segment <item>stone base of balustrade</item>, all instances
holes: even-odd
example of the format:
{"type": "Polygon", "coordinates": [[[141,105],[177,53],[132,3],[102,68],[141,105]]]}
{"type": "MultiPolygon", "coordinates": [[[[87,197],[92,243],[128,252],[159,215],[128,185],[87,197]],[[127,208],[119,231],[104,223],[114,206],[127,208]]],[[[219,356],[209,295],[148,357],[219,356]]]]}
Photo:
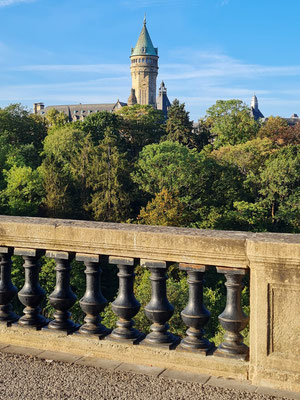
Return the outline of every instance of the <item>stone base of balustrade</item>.
{"type": "Polygon", "coordinates": [[[91,333],[86,330],[83,330],[79,329],[72,333],[75,335],[81,335],[89,337],[92,336],[100,340],[102,340],[106,339],[109,334],[111,333],[112,329],[108,329],[105,331],[99,334],[95,333],[91,333]]]}
{"type": "Polygon", "coordinates": [[[104,339],[108,341],[124,343],[125,344],[139,345],[144,338],[145,338],[145,334],[141,333],[140,335],[134,338],[123,338],[116,336],[112,334],[107,335],[104,339]]]}
{"type": "Polygon", "coordinates": [[[214,376],[221,376],[243,381],[248,379],[249,369],[249,363],[244,361],[225,359],[211,355],[206,356],[198,352],[184,351],[172,351],[165,347],[138,345],[134,345],[131,343],[114,340],[101,340],[95,335],[82,335],[77,332],[67,335],[67,332],[44,328],[40,331],[36,331],[29,328],[19,326],[16,324],[10,327],[0,324],[0,342],[9,344],[10,345],[34,348],[49,351],[58,351],[75,355],[115,361],[122,363],[132,363],[144,365],[150,365],[164,369],[167,368],[178,371],[200,374],[208,374],[214,376]]]}
{"type": "MultiPolygon", "coordinates": [[[[41,328],[41,329],[43,332],[54,333],[54,334],[57,333],[61,335],[67,336],[72,334],[76,332],[77,332],[81,325],[79,324],[74,324],[74,326],[72,328],[63,330],[51,328],[50,329],[48,325],[41,328]]],[[[27,329],[27,326],[26,327],[27,329]]]]}
{"type": "Polygon", "coordinates": [[[170,341],[168,342],[154,342],[146,338],[140,343],[142,346],[146,346],[162,348],[169,350],[173,350],[176,349],[180,342],[180,338],[172,334],[169,334],[170,341]]]}
{"type": "Polygon", "coordinates": [[[176,349],[176,351],[189,352],[195,352],[205,356],[212,355],[213,355],[216,349],[214,343],[210,343],[212,344],[207,348],[200,348],[196,346],[193,349],[193,347],[189,345],[187,347],[182,341],[176,349]]]}

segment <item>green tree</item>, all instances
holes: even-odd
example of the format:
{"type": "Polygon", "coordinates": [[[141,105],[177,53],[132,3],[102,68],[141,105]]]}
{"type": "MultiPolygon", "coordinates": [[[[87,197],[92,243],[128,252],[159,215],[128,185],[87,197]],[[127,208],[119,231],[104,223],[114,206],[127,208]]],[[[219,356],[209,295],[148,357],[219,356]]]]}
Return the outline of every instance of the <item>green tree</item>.
{"type": "Polygon", "coordinates": [[[43,118],[36,115],[30,114],[28,110],[23,107],[19,104],[13,104],[3,109],[0,109],[0,143],[5,146],[6,158],[10,157],[14,157],[14,163],[21,166],[27,165],[35,169],[40,163],[40,152],[42,149],[42,143],[47,133],[47,127],[43,118]]]}
{"type": "Polygon", "coordinates": [[[186,222],[184,218],[184,205],[180,201],[179,197],[169,192],[164,188],[162,191],[156,194],[155,198],[148,202],[147,206],[141,210],[137,220],[140,222],[149,225],[178,226],[184,226],[186,222]]]}
{"type": "Polygon", "coordinates": [[[191,150],[184,146],[178,143],[169,141],[165,141],[158,144],[147,145],[141,152],[137,161],[135,171],[132,173],[133,181],[138,184],[141,190],[153,196],[165,189],[170,192],[187,192],[191,189],[196,178],[196,173],[200,156],[195,150],[191,150]]]}
{"type": "Polygon", "coordinates": [[[82,129],[87,133],[91,135],[94,145],[98,145],[100,141],[104,139],[106,129],[109,128],[113,130],[117,134],[118,130],[119,131],[122,119],[120,116],[115,113],[111,113],[106,111],[103,111],[91,114],[86,117],[82,123],[82,129]]]}
{"type": "Polygon", "coordinates": [[[121,136],[125,139],[127,146],[131,151],[132,156],[136,157],[143,147],[152,143],[158,143],[160,139],[165,133],[163,126],[165,119],[162,112],[149,105],[141,105],[137,104],[133,106],[126,106],[117,111],[116,114],[122,117],[120,131],[121,129],[121,136]]]}
{"type": "Polygon", "coordinates": [[[62,127],[55,127],[51,129],[44,142],[44,159],[40,169],[43,177],[45,194],[44,201],[44,205],[47,215],[55,217],[64,217],[81,218],[86,217],[86,213],[84,209],[84,203],[88,197],[86,180],[86,176],[93,147],[90,137],[79,129],[74,128],[72,124],[68,124],[62,127]]]}
{"type": "Polygon", "coordinates": [[[8,170],[3,170],[6,186],[0,193],[0,198],[4,212],[10,215],[22,215],[33,216],[38,215],[43,193],[41,176],[37,170],[32,170],[31,167],[19,167],[14,165],[8,170]]]}
{"type": "Polygon", "coordinates": [[[124,153],[120,153],[118,146],[118,137],[111,128],[107,128],[104,135],[104,139],[100,143],[97,148],[90,165],[89,173],[87,179],[87,184],[92,190],[91,201],[86,208],[92,212],[93,218],[97,220],[118,222],[122,222],[129,216],[130,210],[130,206],[129,187],[130,183],[128,179],[129,173],[129,167],[124,153]]]}
{"type": "Polygon", "coordinates": [[[257,138],[244,143],[233,146],[231,145],[224,146],[212,152],[211,156],[218,160],[220,164],[228,167],[233,166],[237,168],[242,178],[242,184],[249,196],[248,200],[254,199],[256,198],[261,187],[260,173],[265,164],[266,160],[275,152],[277,151],[277,148],[271,140],[265,137],[264,139],[257,138]]]}
{"type": "Polygon", "coordinates": [[[69,122],[68,116],[63,112],[59,112],[57,109],[53,108],[51,108],[47,113],[45,118],[48,123],[51,127],[61,127],[65,125],[69,122]]]}
{"type": "Polygon", "coordinates": [[[186,145],[191,148],[195,147],[195,139],[196,137],[193,133],[193,122],[189,118],[189,113],[185,109],[185,103],[180,103],[178,99],[175,99],[170,107],[168,111],[168,118],[166,124],[166,139],[172,141],[180,143],[186,145]]]}
{"type": "Polygon", "coordinates": [[[257,198],[251,202],[236,202],[235,205],[241,220],[248,224],[247,229],[266,231],[276,231],[299,232],[300,228],[300,182],[299,178],[300,174],[300,160],[299,151],[300,145],[296,146],[287,146],[279,150],[270,156],[266,161],[265,166],[261,169],[259,177],[260,187],[257,198]]]}
{"type": "Polygon", "coordinates": [[[250,112],[250,108],[240,100],[230,100],[226,101],[222,100],[218,100],[215,105],[212,106],[207,110],[205,119],[207,126],[210,126],[210,130],[214,137],[214,147],[218,148],[225,145],[234,145],[247,142],[247,141],[256,137],[260,126],[259,122],[255,121],[250,112]]]}

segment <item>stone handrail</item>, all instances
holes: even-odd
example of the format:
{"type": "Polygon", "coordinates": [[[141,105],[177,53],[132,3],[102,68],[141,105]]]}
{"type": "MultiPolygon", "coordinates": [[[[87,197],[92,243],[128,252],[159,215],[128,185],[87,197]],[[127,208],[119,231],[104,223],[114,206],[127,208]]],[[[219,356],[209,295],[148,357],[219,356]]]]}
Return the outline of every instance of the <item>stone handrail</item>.
{"type": "Polygon", "coordinates": [[[184,351],[198,352],[207,357],[219,356],[231,360],[242,360],[248,364],[248,377],[256,384],[270,384],[290,390],[298,390],[300,386],[300,338],[299,311],[300,277],[300,235],[204,230],[54,219],[0,216],[0,264],[1,270],[0,293],[0,321],[7,325],[31,326],[40,329],[47,324],[49,329],[71,333],[79,329],[80,333],[95,335],[102,339],[149,345],[169,349],[180,348],[184,351]],[[203,330],[209,319],[209,313],[203,303],[203,281],[206,269],[216,266],[218,272],[226,275],[227,305],[218,319],[225,331],[224,342],[216,349],[205,337],[203,330]],[[187,271],[189,287],[189,301],[181,316],[188,328],[186,337],[181,340],[169,332],[167,323],[174,311],[167,298],[166,287],[166,271],[170,262],[179,264],[181,269],[187,271]],[[119,295],[112,304],[113,311],[119,318],[115,329],[111,332],[102,324],[99,314],[107,303],[100,290],[102,256],[108,256],[109,262],[119,267],[119,295]],[[133,327],[133,320],[140,307],[133,292],[134,268],[139,263],[151,271],[152,298],[145,308],[146,317],[152,322],[151,333],[145,337],[133,327]],[[39,306],[45,294],[38,282],[39,274],[38,261],[42,254],[55,259],[57,281],[55,289],[48,299],[55,310],[54,319],[50,322],[41,314],[39,306]],[[71,290],[69,282],[71,262],[74,257],[86,265],[87,291],[79,303],[86,316],[84,325],[80,327],[71,320],[69,310],[75,302],[76,296],[71,290]],[[24,307],[24,315],[20,318],[12,311],[10,303],[18,290],[12,285],[10,277],[11,257],[14,253],[24,258],[25,285],[17,294],[24,307]],[[240,298],[243,277],[249,270],[251,279],[250,296],[251,300],[250,339],[250,362],[248,363],[249,349],[243,343],[239,332],[248,324],[248,319],[242,311],[240,298]]]}

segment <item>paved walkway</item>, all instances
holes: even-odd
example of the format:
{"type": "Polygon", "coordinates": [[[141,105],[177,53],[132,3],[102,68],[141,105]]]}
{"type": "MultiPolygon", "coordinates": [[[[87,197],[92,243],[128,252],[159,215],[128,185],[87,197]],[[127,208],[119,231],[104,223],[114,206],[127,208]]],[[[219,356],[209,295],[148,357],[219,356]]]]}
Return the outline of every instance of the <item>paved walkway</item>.
{"type": "Polygon", "coordinates": [[[172,371],[159,372],[152,369],[141,370],[142,374],[130,372],[130,364],[122,364],[108,361],[96,364],[100,360],[90,359],[81,359],[75,356],[69,355],[69,363],[54,361],[54,358],[59,359],[59,353],[44,352],[40,354],[27,355],[15,354],[25,352],[20,348],[9,346],[0,350],[0,400],[7,400],[91,400],[201,400],[235,400],[239,399],[266,400],[300,398],[295,393],[294,397],[287,393],[285,397],[283,392],[267,392],[262,388],[258,391],[256,387],[250,385],[240,386],[238,382],[221,379],[211,378],[207,376],[190,374],[181,377],[186,380],[172,379],[172,371]]]}

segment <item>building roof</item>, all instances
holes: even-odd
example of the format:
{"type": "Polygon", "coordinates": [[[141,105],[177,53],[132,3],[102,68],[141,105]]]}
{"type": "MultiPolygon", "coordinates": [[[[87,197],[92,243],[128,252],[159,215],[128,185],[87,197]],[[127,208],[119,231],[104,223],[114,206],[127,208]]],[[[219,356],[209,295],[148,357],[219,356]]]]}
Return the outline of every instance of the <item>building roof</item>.
{"type": "Polygon", "coordinates": [[[41,109],[38,113],[44,115],[42,114],[47,114],[50,110],[54,108],[59,112],[65,113],[68,117],[70,121],[78,119],[81,117],[85,117],[90,114],[102,111],[112,112],[127,105],[127,103],[123,103],[118,100],[116,103],[96,104],[86,104],[64,105],[52,105],[41,109]]]}
{"type": "Polygon", "coordinates": [[[144,24],[136,45],[134,49],[133,47],[131,51],[131,56],[149,55],[150,56],[158,56],[158,49],[154,47],[148,31],[146,25],[146,18],[144,18],[144,24]]]}
{"type": "Polygon", "coordinates": [[[164,114],[167,119],[168,110],[171,105],[167,95],[167,90],[165,85],[163,81],[162,80],[159,90],[159,94],[156,100],[157,108],[159,110],[163,111],[164,114]]]}

